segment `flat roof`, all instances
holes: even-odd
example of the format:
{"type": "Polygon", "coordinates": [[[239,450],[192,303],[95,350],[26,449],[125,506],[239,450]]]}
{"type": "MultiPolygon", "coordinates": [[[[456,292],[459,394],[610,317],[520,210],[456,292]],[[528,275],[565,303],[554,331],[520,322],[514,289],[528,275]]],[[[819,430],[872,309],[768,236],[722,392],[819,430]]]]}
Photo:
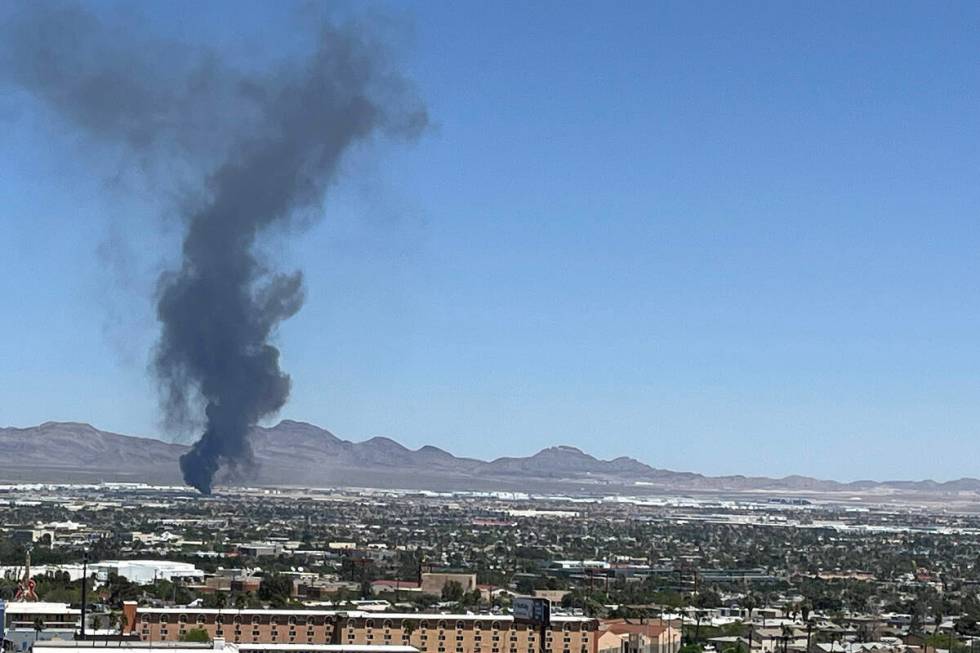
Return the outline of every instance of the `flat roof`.
{"type": "MultiPolygon", "coordinates": [[[[355,611],[346,611],[346,616],[357,618],[390,619],[419,619],[452,620],[513,621],[513,614],[475,614],[443,613],[396,613],[355,611]]],[[[590,617],[570,615],[551,615],[552,622],[591,622],[597,620],[590,617]]]]}
{"type": "Polygon", "coordinates": [[[136,613],[171,614],[203,614],[254,615],[264,615],[281,616],[298,614],[320,616],[332,616],[345,611],[339,610],[321,610],[298,608],[300,609],[277,609],[245,608],[241,609],[229,608],[222,609],[212,608],[184,607],[145,607],[139,606],[136,613]]]}
{"type": "MultiPolygon", "coordinates": [[[[418,653],[418,649],[412,646],[398,645],[325,645],[295,644],[280,643],[274,644],[248,643],[230,644],[241,651],[316,651],[342,653],[418,653]]],[[[226,644],[226,648],[230,645],[226,644]]]]}
{"type": "MultiPolygon", "coordinates": [[[[184,607],[137,607],[137,613],[164,614],[216,614],[259,616],[263,615],[278,616],[331,616],[338,615],[356,618],[391,619],[425,619],[448,620],[513,621],[513,615],[507,614],[425,613],[395,613],[358,610],[314,610],[301,608],[295,609],[227,609],[184,607]]],[[[553,622],[591,622],[596,620],[590,617],[571,615],[554,615],[550,616],[553,622]]],[[[391,650],[391,646],[384,649],[391,650]]]]}
{"type": "Polygon", "coordinates": [[[81,649],[115,649],[127,651],[149,652],[153,650],[227,651],[231,653],[238,651],[272,651],[301,653],[305,651],[323,653],[419,653],[415,647],[402,645],[357,645],[287,644],[235,643],[223,642],[219,639],[217,643],[198,643],[175,641],[134,641],[130,640],[120,641],[97,640],[79,641],[39,641],[34,643],[35,649],[44,649],[45,653],[72,653],[81,649]]]}
{"type": "Polygon", "coordinates": [[[71,608],[68,603],[50,602],[33,602],[9,601],[4,604],[4,609],[7,614],[51,614],[80,615],[82,610],[71,608]]]}

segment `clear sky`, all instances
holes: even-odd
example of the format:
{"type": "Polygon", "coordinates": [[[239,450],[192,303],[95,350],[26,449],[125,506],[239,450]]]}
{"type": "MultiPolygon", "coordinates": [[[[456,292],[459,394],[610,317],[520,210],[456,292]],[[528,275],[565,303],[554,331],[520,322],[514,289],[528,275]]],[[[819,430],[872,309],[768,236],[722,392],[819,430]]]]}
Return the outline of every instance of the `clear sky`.
{"type": "MultiPolygon", "coordinates": [[[[380,145],[352,156],[318,223],[292,236],[273,238],[265,254],[306,274],[307,304],[276,336],[295,387],[282,417],[311,421],[353,440],[384,434],[413,447],[431,444],[471,456],[525,455],[552,444],[571,444],[604,458],[628,454],[655,466],[708,473],[805,474],[841,479],[980,476],[980,15],[977,3],[400,2],[368,11],[392,23],[393,48],[428,103],[435,126],[415,145],[380,145]]],[[[157,272],[174,261],[179,235],[153,194],[119,173],[110,157],[92,161],[82,139],[14,97],[0,98],[0,425],[26,426],[48,420],[83,420],[109,430],[162,437],[153,382],[146,370],[156,333],[151,296],[157,272]]],[[[167,37],[211,44],[244,57],[288,47],[295,20],[281,3],[235,3],[201,6],[193,2],[133,6],[167,37]]]]}

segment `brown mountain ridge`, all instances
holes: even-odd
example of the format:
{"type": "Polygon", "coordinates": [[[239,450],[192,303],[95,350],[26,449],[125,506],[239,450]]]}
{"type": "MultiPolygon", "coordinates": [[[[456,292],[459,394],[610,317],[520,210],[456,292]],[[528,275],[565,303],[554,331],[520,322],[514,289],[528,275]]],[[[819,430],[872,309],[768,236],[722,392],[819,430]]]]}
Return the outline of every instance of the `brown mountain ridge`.
{"type": "MultiPolygon", "coordinates": [[[[627,456],[604,461],[571,446],[553,446],[527,457],[503,457],[488,461],[456,456],[432,445],[413,450],[387,437],[375,437],[362,442],[347,441],[316,425],[285,419],[273,427],[258,427],[251,433],[256,467],[225,476],[224,481],[257,485],[327,487],[347,486],[443,490],[510,490],[603,493],[609,492],[650,493],[679,492],[855,493],[883,495],[913,493],[935,495],[980,493],[980,480],[969,478],[946,482],[927,481],[860,481],[845,483],[800,476],[777,478],[734,476],[710,477],[695,473],[657,469],[627,456]]],[[[0,428],[0,456],[5,462],[0,471],[1,480],[59,482],[125,481],[180,484],[178,459],[188,446],[103,431],[82,422],[48,422],[29,428],[0,428]]]]}

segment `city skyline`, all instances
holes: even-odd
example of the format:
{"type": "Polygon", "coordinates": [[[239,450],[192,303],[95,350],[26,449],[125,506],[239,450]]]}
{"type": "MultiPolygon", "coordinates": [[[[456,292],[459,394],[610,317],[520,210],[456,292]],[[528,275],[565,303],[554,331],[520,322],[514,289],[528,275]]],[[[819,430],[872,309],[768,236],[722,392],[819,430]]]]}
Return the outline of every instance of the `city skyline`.
{"type": "MultiPolygon", "coordinates": [[[[275,418],[308,421],[354,441],[385,435],[413,448],[430,445],[484,460],[569,444],[604,459],[627,455],[659,468],[711,474],[803,475],[840,480],[980,477],[971,453],[980,439],[980,238],[976,174],[980,167],[980,45],[972,35],[980,10],[974,5],[764,5],[624,4],[615,11],[590,3],[437,6],[423,3],[382,3],[380,27],[428,107],[433,126],[413,144],[372,142],[351,152],[326,200],[321,221],[272,238],[259,248],[262,258],[305,273],[307,302],[274,337],[293,385],[291,399],[275,418]]],[[[88,422],[108,431],[164,438],[176,435],[161,425],[155,384],[147,369],[158,334],[153,293],[158,274],[176,261],[181,237],[157,186],[117,152],[84,153],[91,143],[0,80],[0,252],[5,318],[0,324],[0,426],[25,427],[51,420],[88,422]]],[[[225,20],[229,4],[151,3],[127,8],[163,39],[214,46],[243,68],[289,51],[297,12],[262,3],[236,3],[235,21],[225,20]]],[[[120,20],[109,4],[97,6],[107,20],[120,20]]]]}

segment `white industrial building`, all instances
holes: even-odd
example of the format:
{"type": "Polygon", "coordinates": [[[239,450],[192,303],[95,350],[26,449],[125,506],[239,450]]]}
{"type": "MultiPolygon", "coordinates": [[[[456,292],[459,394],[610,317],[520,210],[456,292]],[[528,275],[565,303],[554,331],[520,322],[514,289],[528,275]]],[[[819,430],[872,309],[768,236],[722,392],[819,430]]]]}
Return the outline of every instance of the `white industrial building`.
{"type": "Polygon", "coordinates": [[[123,561],[105,561],[88,564],[89,574],[95,574],[98,581],[106,581],[113,574],[124,577],[130,581],[142,585],[151,584],[158,580],[202,581],[205,573],[189,563],[160,560],[125,560],[123,561]]]}

